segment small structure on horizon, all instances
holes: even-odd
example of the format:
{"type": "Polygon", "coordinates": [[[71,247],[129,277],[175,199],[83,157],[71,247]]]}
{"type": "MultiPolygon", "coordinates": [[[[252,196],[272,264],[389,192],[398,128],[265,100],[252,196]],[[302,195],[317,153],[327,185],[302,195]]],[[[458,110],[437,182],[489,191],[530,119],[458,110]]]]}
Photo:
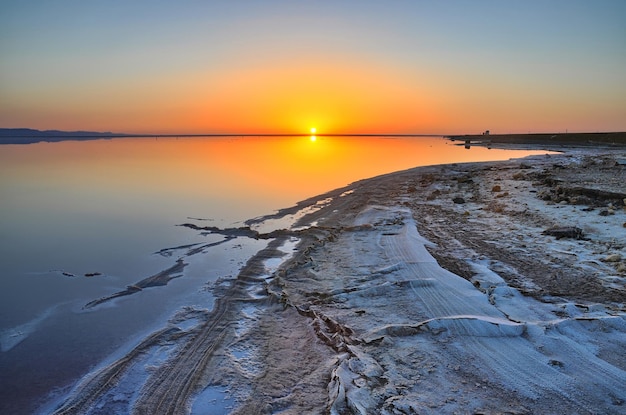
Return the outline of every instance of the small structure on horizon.
{"type": "Polygon", "coordinates": [[[483,133],[483,135],[489,135],[490,134],[490,130],[485,130],[483,133]]]}

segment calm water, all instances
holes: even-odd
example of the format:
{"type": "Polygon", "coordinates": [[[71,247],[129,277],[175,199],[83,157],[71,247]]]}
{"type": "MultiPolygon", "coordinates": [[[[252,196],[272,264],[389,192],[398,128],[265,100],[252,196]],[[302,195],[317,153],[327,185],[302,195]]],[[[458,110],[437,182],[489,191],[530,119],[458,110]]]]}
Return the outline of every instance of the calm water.
{"type": "Polygon", "coordinates": [[[240,226],[245,219],[260,216],[360,179],[422,165],[469,161],[505,159],[546,152],[491,150],[475,147],[469,150],[439,138],[348,138],[332,137],[250,138],[195,138],[173,139],[135,138],[0,146],[0,413],[28,411],[37,406],[37,401],[66,387],[116,351],[132,346],[139,337],[162,325],[182,305],[212,308],[212,297],[201,287],[221,277],[234,275],[247,259],[264,246],[265,242],[236,239],[213,247],[195,258],[182,275],[164,287],[152,288],[89,310],[82,308],[87,302],[111,294],[173,265],[176,258],[154,254],[162,249],[186,244],[219,242],[224,239],[218,235],[202,236],[197,232],[175,225],[187,222],[221,227],[240,226]]]}

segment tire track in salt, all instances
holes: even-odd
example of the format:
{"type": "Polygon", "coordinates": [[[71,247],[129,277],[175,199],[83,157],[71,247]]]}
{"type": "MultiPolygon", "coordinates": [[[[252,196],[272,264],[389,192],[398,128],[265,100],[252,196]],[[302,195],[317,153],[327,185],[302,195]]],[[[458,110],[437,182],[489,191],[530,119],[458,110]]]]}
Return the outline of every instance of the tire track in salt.
{"type": "MultiPolygon", "coordinates": [[[[458,353],[475,360],[476,369],[488,375],[495,373],[507,387],[533,399],[548,393],[553,393],[572,403],[591,412],[610,401],[620,402],[624,397],[624,390],[620,386],[626,377],[623,371],[596,357],[583,347],[564,336],[554,336],[553,340],[567,357],[569,367],[577,367],[572,373],[566,373],[562,370],[549,364],[550,359],[539,351],[528,337],[483,337],[479,326],[469,324],[469,319],[457,319],[446,329],[453,329],[452,334],[461,337],[456,343],[458,353]],[[607,395],[605,399],[583,392],[589,383],[593,384],[607,395]]],[[[476,290],[469,282],[441,268],[425,249],[416,230],[415,225],[408,212],[399,211],[404,215],[402,228],[398,232],[384,233],[379,240],[379,245],[390,262],[403,264],[410,273],[420,279],[432,279],[434,283],[417,286],[410,282],[411,288],[420,301],[416,306],[423,307],[432,318],[465,315],[506,318],[497,308],[489,303],[485,295],[476,290]]],[[[380,214],[387,215],[386,211],[376,210],[380,214]]],[[[371,216],[371,211],[365,215],[371,216]]]]}
{"type": "Polygon", "coordinates": [[[282,254],[277,250],[287,238],[283,236],[275,239],[249,261],[240,272],[237,278],[224,294],[216,299],[214,307],[207,321],[200,327],[195,336],[184,345],[179,353],[171,358],[166,364],[160,366],[145,383],[132,409],[132,413],[138,415],[148,415],[157,414],[172,415],[189,412],[193,395],[206,386],[206,380],[209,374],[207,371],[214,357],[220,363],[220,354],[223,346],[231,338],[235,336],[235,326],[240,317],[242,308],[251,304],[262,308],[266,298],[261,299],[252,297],[249,291],[251,287],[261,287],[266,281],[264,277],[266,260],[282,254]]]}
{"type": "Polygon", "coordinates": [[[201,380],[205,375],[205,371],[216,350],[221,346],[226,336],[232,332],[232,318],[239,304],[239,300],[252,301],[244,298],[245,286],[251,283],[261,283],[262,279],[254,278],[254,272],[242,272],[238,282],[231,287],[226,295],[217,299],[209,320],[200,328],[194,338],[187,343],[180,352],[153,374],[144,385],[132,409],[132,414],[143,415],[161,414],[170,415],[181,413],[182,408],[189,408],[191,396],[202,386],[201,380]]]}
{"type": "MultiPolygon", "coordinates": [[[[433,282],[416,287],[412,282],[410,285],[413,291],[422,301],[418,304],[425,308],[430,318],[443,317],[458,315],[468,315],[487,316],[495,318],[507,318],[502,313],[491,305],[482,293],[478,292],[469,282],[440,267],[435,260],[425,248],[408,210],[396,212],[390,211],[390,213],[401,216],[401,228],[396,232],[383,235],[380,245],[389,261],[403,264],[411,275],[419,279],[431,280],[433,282]]],[[[396,218],[395,222],[399,222],[396,218]]]]}
{"type": "Polygon", "coordinates": [[[74,415],[87,413],[91,407],[98,399],[101,395],[111,388],[126,371],[135,363],[135,359],[140,355],[160,341],[167,340],[173,335],[181,331],[176,328],[166,328],[150,335],[129,353],[117,361],[101,370],[75,391],[52,415],[74,415]]]}

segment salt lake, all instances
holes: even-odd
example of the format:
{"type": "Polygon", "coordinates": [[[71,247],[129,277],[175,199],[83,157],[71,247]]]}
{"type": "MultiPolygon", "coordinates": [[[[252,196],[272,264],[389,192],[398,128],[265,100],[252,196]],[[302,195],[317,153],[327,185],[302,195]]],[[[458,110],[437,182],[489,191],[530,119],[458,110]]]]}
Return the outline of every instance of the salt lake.
{"type": "MultiPolygon", "coordinates": [[[[232,278],[251,256],[267,245],[267,241],[205,233],[177,225],[191,223],[199,227],[235,228],[245,226],[245,220],[269,214],[308,198],[365,178],[423,165],[507,159],[546,152],[502,150],[474,146],[470,150],[439,137],[266,137],[126,138],[0,146],[0,408],[2,413],[30,413],[44,401],[63,392],[101,362],[132,346],[159,327],[184,306],[212,308],[213,297],[205,288],[221,278],[232,278]],[[165,286],[154,286],[91,308],[84,305],[123,290],[174,265],[183,247],[203,247],[165,286]]],[[[289,217],[279,221],[265,221],[265,227],[290,227],[289,217]]]]}

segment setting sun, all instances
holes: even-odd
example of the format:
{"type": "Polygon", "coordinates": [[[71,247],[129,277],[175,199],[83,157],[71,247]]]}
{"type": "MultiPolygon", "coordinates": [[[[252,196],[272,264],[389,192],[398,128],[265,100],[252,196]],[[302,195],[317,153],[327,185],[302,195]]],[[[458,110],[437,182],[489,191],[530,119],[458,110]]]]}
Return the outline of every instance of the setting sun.
{"type": "Polygon", "coordinates": [[[311,127],[313,128],[310,128],[310,133],[312,134],[316,134],[317,129],[315,127],[311,127]]]}

